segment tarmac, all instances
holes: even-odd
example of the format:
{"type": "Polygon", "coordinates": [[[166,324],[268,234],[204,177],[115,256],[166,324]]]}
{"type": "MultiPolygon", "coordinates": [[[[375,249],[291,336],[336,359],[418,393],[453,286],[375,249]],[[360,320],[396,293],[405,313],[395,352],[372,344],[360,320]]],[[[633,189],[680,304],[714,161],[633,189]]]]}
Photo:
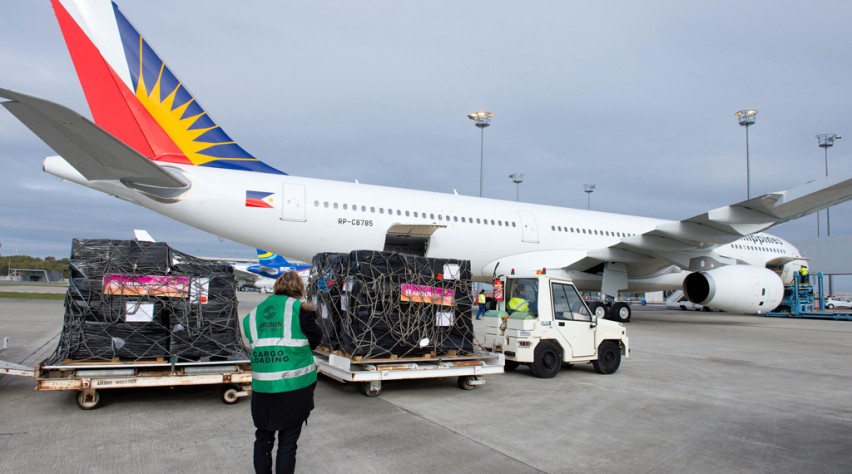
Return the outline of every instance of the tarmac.
{"type": "MultiPolygon", "coordinates": [[[[299,441],[297,473],[433,473],[437,472],[492,473],[850,473],[852,467],[852,322],[782,319],[719,313],[668,311],[659,306],[634,306],[633,322],[627,325],[633,351],[614,375],[599,375],[588,365],[563,369],[554,379],[536,379],[525,366],[512,373],[485,377],[486,383],[470,391],[458,390],[454,378],[385,382],[381,397],[365,398],[357,386],[320,377],[316,393],[316,406],[299,441]]],[[[104,390],[102,407],[86,412],[76,407],[73,392],[35,392],[33,379],[0,374],[0,472],[141,472],[251,472],[253,432],[248,398],[234,405],[222,404],[218,387],[104,390]]],[[[9,348],[0,354],[2,360],[33,366],[53,351],[62,325],[62,301],[0,299],[0,339],[10,337],[9,348]]],[[[240,313],[248,313],[265,295],[240,292],[240,313]]]]}

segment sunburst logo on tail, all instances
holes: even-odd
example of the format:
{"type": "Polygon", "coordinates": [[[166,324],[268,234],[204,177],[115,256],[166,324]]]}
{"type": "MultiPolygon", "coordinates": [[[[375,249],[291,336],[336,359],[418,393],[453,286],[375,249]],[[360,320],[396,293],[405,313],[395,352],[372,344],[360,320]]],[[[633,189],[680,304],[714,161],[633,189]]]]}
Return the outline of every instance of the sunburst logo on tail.
{"type": "MultiPolygon", "coordinates": [[[[116,16],[133,86],[133,93],[144,108],[173,143],[159,147],[161,155],[155,156],[156,160],[232,169],[284,174],[258,160],[233,141],[210,117],[143,38],[116,8],[116,16]],[[181,152],[177,156],[175,146],[181,152]]],[[[143,131],[151,141],[163,140],[160,131],[143,131]]]]}

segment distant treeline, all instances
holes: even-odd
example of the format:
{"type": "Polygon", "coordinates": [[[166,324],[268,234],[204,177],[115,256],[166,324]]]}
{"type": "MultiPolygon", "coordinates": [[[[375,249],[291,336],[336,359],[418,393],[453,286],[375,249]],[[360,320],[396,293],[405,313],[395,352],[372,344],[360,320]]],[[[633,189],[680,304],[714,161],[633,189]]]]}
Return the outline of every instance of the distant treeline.
{"type": "Polygon", "coordinates": [[[15,255],[17,256],[4,256],[0,257],[0,276],[7,276],[16,269],[54,270],[62,273],[65,278],[70,277],[69,268],[69,262],[68,258],[57,259],[54,257],[47,257],[43,259],[27,256],[15,255]]]}

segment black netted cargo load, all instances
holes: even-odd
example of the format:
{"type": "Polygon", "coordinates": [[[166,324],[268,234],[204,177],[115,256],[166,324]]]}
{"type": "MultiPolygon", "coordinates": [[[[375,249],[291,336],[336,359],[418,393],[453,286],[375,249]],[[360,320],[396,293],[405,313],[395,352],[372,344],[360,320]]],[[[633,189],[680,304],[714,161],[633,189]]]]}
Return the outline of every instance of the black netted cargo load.
{"type": "Polygon", "coordinates": [[[70,262],[72,276],[66,296],[64,323],[58,346],[46,363],[51,364],[67,359],[83,361],[114,360],[168,359],[172,361],[243,360],[248,359],[248,351],[243,345],[239,324],[236,294],[236,284],[231,267],[222,263],[200,259],[172,249],[164,243],[110,240],[94,240],[74,239],[70,262]]]}
{"type": "Polygon", "coordinates": [[[404,357],[453,351],[473,352],[473,334],[471,318],[471,274],[469,261],[464,260],[429,258],[392,252],[354,251],[348,254],[332,253],[319,254],[314,257],[310,295],[319,305],[319,321],[323,331],[323,346],[354,356],[371,357],[394,356],[404,357]]]}
{"type": "Polygon", "coordinates": [[[72,278],[79,276],[93,278],[109,273],[148,274],[166,274],[169,267],[169,255],[170,249],[167,244],[160,242],[149,242],[129,240],[73,239],[70,261],[72,278]]]}
{"type": "Polygon", "coordinates": [[[141,359],[150,359],[169,356],[169,334],[161,322],[139,323],[104,323],[88,321],[83,321],[80,337],[75,339],[78,343],[70,349],[68,359],[77,360],[111,360],[116,358],[136,360],[141,359]]]}

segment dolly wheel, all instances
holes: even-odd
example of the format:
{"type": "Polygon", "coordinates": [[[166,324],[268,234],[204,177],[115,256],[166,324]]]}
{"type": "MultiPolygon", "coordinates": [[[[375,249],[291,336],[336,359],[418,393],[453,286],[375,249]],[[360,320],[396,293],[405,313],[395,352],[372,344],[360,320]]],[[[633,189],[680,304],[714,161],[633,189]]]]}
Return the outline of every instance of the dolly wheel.
{"type": "Polygon", "coordinates": [[[221,390],[222,401],[227,405],[232,405],[237,403],[240,399],[237,393],[241,390],[237,387],[232,385],[225,385],[221,390]]]}
{"type": "Polygon", "coordinates": [[[380,382],[363,382],[361,385],[361,390],[364,395],[368,397],[376,397],[380,395],[382,391],[381,384],[380,382]]]}
{"type": "Polygon", "coordinates": [[[472,390],[477,387],[474,383],[476,376],[460,376],[457,380],[457,385],[460,389],[467,390],[472,390]]]}
{"type": "Polygon", "coordinates": [[[93,389],[85,389],[78,392],[75,398],[77,406],[81,409],[86,410],[90,410],[98,408],[100,404],[100,395],[98,391],[93,389]]]}

